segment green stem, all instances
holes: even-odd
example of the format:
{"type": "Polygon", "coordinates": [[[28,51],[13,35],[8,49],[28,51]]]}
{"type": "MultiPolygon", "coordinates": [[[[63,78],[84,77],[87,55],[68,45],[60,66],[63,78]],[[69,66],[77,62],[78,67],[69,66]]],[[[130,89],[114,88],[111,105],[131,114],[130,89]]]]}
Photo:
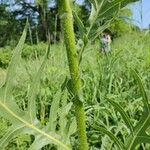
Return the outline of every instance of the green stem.
{"type": "Polygon", "coordinates": [[[73,26],[73,19],[72,10],[70,4],[70,0],[58,0],[59,4],[60,14],[62,26],[64,34],[65,43],[66,47],[68,60],[71,78],[72,84],[72,91],[74,95],[74,99],[73,102],[75,107],[75,111],[77,123],[78,132],[80,145],[80,150],[88,150],[88,146],[86,132],[85,114],[84,109],[84,105],[80,98],[81,94],[81,81],[79,71],[79,63],[78,56],[75,43],[75,36],[73,26]]]}

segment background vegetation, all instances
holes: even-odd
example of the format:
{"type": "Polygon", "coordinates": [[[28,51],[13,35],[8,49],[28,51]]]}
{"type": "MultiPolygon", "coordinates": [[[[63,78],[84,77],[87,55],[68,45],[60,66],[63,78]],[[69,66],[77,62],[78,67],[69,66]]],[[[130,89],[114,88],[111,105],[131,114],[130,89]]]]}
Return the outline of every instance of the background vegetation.
{"type": "MultiPolygon", "coordinates": [[[[29,102],[35,99],[36,105],[36,117],[38,121],[33,123],[37,129],[40,129],[63,143],[68,147],[74,149],[79,149],[78,138],[75,116],[74,107],[72,103],[72,96],[69,78],[69,71],[63,36],[60,26],[60,19],[58,15],[58,10],[57,3],[53,1],[53,6],[44,5],[48,1],[38,1],[35,3],[29,3],[26,1],[15,1],[11,4],[6,1],[1,1],[0,9],[2,13],[0,27],[0,59],[0,86],[1,88],[0,97],[3,102],[3,87],[11,87],[6,90],[8,99],[13,95],[13,99],[17,104],[12,111],[18,108],[27,114],[29,102]],[[20,39],[19,49],[16,54],[17,48],[13,50],[18,42],[26,23],[26,16],[30,23],[25,45],[23,39],[25,35],[20,39]],[[51,46],[48,47],[48,39],[50,33],[51,37],[51,46]],[[50,52],[45,56],[48,48],[50,52]],[[17,5],[16,9],[10,8],[17,5]],[[14,63],[10,63],[11,57],[14,63]],[[17,57],[12,57],[14,53],[17,57]],[[22,58],[18,59],[20,54],[22,58]],[[11,75],[8,75],[10,71],[11,75]]],[[[150,43],[150,35],[149,31],[142,31],[137,27],[128,22],[126,18],[132,15],[131,11],[127,8],[118,10],[117,15],[109,25],[105,27],[105,19],[97,24],[103,26],[113,35],[112,51],[107,57],[100,52],[100,42],[98,37],[94,41],[89,40],[83,53],[80,65],[83,95],[85,107],[88,142],[91,150],[108,150],[127,149],[150,150],[149,139],[150,130],[149,128],[149,110],[144,105],[149,98],[150,80],[150,43]],[[132,126],[133,128],[133,133],[137,139],[131,145],[132,139],[132,126]],[[137,128],[143,125],[144,129],[137,128]],[[143,136],[146,139],[138,139],[143,136]],[[120,111],[121,107],[125,110],[120,111]],[[145,123],[145,117],[148,122],[145,123]]],[[[4,117],[2,105],[0,108],[0,139],[0,148],[6,144],[5,150],[29,149],[63,149],[61,147],[53,145],[58,143],[52,144],[48,142],[45,136],[41,136],[38,132],[32,132],[26,129],[23,134],[17,133],[13,138],[9,137],[7,141],[3,143],[3,135],[10,133],[10,128],[13,124],[9,119],[9,115],[4,117]],[[42,137],[45,140],[41,141],[42,137]]],[[[73,9],[78,15],[83,22],[85,29],[89,26],[88,18],[90,14],[91,2],[85,1],[84,5],[73,4],[73,9]]],[[[75,28],[77,46],[80,54],[82,45],[78,41],[81,37],[80,30],[75,20],[75,28]]],[[[20,115],[25,121],[30,119],[25,115],[20,115]]],[[[5,105],[12,105],[10,100],[5,105]]],[[[21,124],[18,121],[18,126],[21,124]]]]}

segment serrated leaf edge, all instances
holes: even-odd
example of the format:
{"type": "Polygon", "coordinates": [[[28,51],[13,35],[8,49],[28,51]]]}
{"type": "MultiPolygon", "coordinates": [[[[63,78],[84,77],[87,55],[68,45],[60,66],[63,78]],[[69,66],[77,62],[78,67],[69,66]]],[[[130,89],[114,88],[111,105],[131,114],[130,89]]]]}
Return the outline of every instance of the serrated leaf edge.
{"type": "Polygon", "coordinates": [[[70,150],[70,148],[69,148],[64,144],[58,140],[54,138],[48,134],[37,128],[32,124],[31,124],[27,122],[21,118],[19,117],[13,112],[4,104],[0,101],[0,106],[1,106],[12,115],[21,122],[25,124],[26,127],[27,125],[27,127],[32,129],[41,134],[48,138],[48,139],[61,146],[65,149],[68,150],[70,150]]]}

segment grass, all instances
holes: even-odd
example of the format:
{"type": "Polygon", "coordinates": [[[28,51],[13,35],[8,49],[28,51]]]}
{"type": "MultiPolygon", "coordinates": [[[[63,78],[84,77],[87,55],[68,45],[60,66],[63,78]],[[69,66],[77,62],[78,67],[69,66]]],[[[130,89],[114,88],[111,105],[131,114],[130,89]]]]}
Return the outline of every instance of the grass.
{"type": "MultiPolygon", "coordinates": [[[[150,89],[150,45],[148,41],[150,38],[149,34],[146,35],[142,33],[134,33],[130,34],[127,34],[114,40],[112,44],[112,53],[107,57],[100,53],[99,41],[97,41],[92,45],[89,43],[83,55],[82,63],[80,64],[82,73],[81,76],[83,82],[82,86],[85,103],[85,109],[87,117],[87,124],[88,140],[92,150],[99,149],[109,150],[108,149],[116,150],[117,148],[113,141],[108,136],[101,133],[98,127],[104,126],[108,130],[112,132],[120,141],[125,142],[126,137],[131,133],[122,119],[120,114],[108,103],[106,97],[108,97],[117,102],[122,106],[129,116],[133,125],[136,125],[140,117],[143,108],[142,99],[136,82],[130,70],[135,68],[141,77],[147,92],[150,96],[149,88],[150,89]]],[[[38,111],[37,115],[43,124],[47,124],[47,121],[52,100],[57,92],[62,86],[69,71],[67,64],[67,59],[63,42],[56,45],[52,45],[47,65],[44,70],[41,80],[41,85],[37,100],[38,111]]],[[[13,91],[15,97],[20,108],[26,110],[26,100],[29,83],[33,80],[33,76],[37,70],[40,63],[41,65],[42,55],[33,59],[22,59],[22,65],[18,68],[17,77],[13,91]]],[[[6,70],[4,69],[0,69],[0,87],[4,81],[6,70]]],[[[73,148],[78,150],[76,136],[76,132],[71,137],[73,148]]],[[[3,131],[0,133],[4,133],[9,123],[2,118],[1,125],[3,131]]],[[[150,146],[142,144],[134,149],[141,150],[149,150],[150,146]]],[[[18,140],[14,139],[6,149],[11,149],[13,144],[14,148],[18,140]]],[[[74,112],[67,113],[70,117],[74,116],[74,112]]],[[[27,143],[30,144],[29,139],[24,138],[27,143]]],[[[22,139],[19,146],[23,145],[22,139]]],[[[146,131],[150,134],[149,130],[146,131]]]]}

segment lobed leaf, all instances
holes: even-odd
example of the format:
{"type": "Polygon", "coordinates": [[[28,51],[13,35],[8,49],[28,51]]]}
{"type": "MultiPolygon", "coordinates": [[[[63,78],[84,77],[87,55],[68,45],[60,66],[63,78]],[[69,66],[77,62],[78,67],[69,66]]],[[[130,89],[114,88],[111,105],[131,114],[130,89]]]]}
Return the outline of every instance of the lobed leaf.
{"type": "Polygon", "coordinates": [[[79,31],[80,34],[82,39],[83,39],[84,42],[85,32],[86,34],[86,29],[83,23],[75,11],[73,11],[73,15],[75,20],[76,25],[77,24],[79,31]]]}
{"type": "Polygon", "coordinates": [[[42,62],[40,67],[39,68],[39,69],[33,78],[33,79],[28,95],[28,112],[30,117],[29,118],[31,123],[33,122],[35,117],[36,117],[36,102],[35,104],[36,95],[37,95],[40,83],[40,79],[42,74],[47,61],[48,56],[50,49],[50,43],[49,43],[47,51],[47,53],[46,53],[44,58],[42,62]]]}
{"type": "Polygon", "coordinates": [[[13,87],[14,79],[15,76],[17,72],[16,73],[16,68],[19,63],[19,59],[21,55],[21,52],[23,48],[24,43],[26,38],[27,30],[27,24],[19,41],[19,42],[14,50],[14,52],[12,56],[11,61],[8,67],[6,79],[4,86],[4,91],[6,91],[2,94],[4,94],[3,99],[0,99],[4,102],[6,102],[7,99],[8,101],[11,97],[13,87]]]}
{"type": "Polygon", "coordinates": [[[48,126],[50,127],[48,127],[51,131],[55,131],[56,129],[57,124],[57,120],[58,116],[56,115],[58,115],[58,111],[56,110],[59,110],[60,103],[61,97],[62,95],[61,90],[58,90],[56,94],[55,93],[54,98],[51,104],[50,113],[49,117],[49,121],[48,126]]]}
{"type": "Polygon", "coordinates": [[[11,126],[7,131],[7,132],[0,140],[0,148],[1,150],[5,148],[11,140],[12,139],[15,137],[16,137],[22,133],[25,127],[26,126],[22,124],[21,126],[21,124],[19,125],[11,126]]]}
{"type": "MultiPolygon", "coordinates": [[[[92,31],[95,27],[95,24],[97,24],[97,22],[102,22],[100,21],[106,20],[108,21],[109,20],[119,12],[117,11],[129,4],[133,2],[139,1],[137,0],[115,0],[111,1],[105,0],[90,0],[91,4],[92,7],[91,12],[89,19],[90,23],[91,24],[87,34],[88,36],[94,32],[92,31]]],[[[99,24],[98,25],[99,27],[99,24]]]]}
{"type": "Polygon", "coordinates": [[[0,89],[0,115],[12,123],[8,131],[0,140],[0,149],[5,149],[5,148],[10,141],[12,139],[17,136],[17,135],[26,133],[34,135],[36,139],[36,137],[42,137],[43,143],[47,144],[53,144],[58,145],[63,149],[69,150],[70,148],[66,145],[60,140],[59,135],[50,132],[42,126],[38,120],[37,120],[35,112],[35,100],[38,89],[37,86],[39,85],[40,81],[41,74],[46,63],[46,59],[48,55],[49,49],[49,47],[47,53],[35,77],[31,86],[31,89],[28,95],[29,101],[28,110],[26,111],[22,111],[16,104],[12,94],[13,85],[13,81],[15,76],[16,66],[19,62],[18,56],[19,58],[21,53],[21,52],[26,35],[26,27],[17,46],[15,50],[9,67],[5,85],[0,89]]]}
{"type": "Polygon", "coordinates": [[[139,121],[135,127],[134,128],[133,135],[129,135],[127,139],[125,145],[126,143],[126,147],[130,150],[134,150],[134,149],[138,144],[145,143],[149,143],[150,136],[146,134],[146,130],[149,128],[150,122],[150,105],[148,101],[148,97],[146,93],[145,89],[142,83],[142,81],[140,77],[135,70],[132,70],[132,72],[138,84],[142,98],[143,98],[144,107],[143,109],[143,113],[139,121]]]}
{"type": "Polygon", "coordinates": [[[150,114],[150,107],[148,97],[146,92],[144,86],[140,77],[135,70],[131,69],[132,73],[138,84],[142,98],[143,98],[143,102],[145,107],[150,114]]]}
{"type": "Polygon", "coordinates": [[[109,139],[112,139],[120,150],[125,150],[125,147],[122,142],[117,139],[114,134],[109,131],[103,127],[95,126],[94,128],[98,131],[102,132],[102,133],[107,135],[111,138],[109,139]]]}
{"type": "Polygon", "coordinates": [[[128,115],[127,114],[121,106],[121,105],[117,103],[112,100],[111,101],[108,97],[107,100],[117,111],[121,114],[122,118],[126,124],[127,126],[130,130],[133,135],[133,126],[128,115]]]}

